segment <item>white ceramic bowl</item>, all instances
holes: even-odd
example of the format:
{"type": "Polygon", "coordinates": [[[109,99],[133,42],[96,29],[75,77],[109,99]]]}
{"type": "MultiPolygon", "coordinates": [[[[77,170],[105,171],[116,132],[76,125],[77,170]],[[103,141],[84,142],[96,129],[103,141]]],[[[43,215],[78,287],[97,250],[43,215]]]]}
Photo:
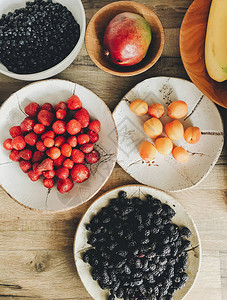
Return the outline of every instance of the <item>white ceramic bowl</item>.
{"type": "MultiPolygon", "coordinates": [[[[45,79],[53,76],[61,72],[69,66],[74,60],[77,56],[83,44],[85,34],[86,24],[86,20],[84,8],[82,4],[81,0],[53,0],[53,2],[57,2],[67,7],[67,8],[73,15],[77,22],[80,26],[80,37],[76,45],[70,54],[63,60],[59,63],[53,67],[41,72],[32,74],[18,74],[8,71],[4,65],[0,63],[0,73],[13,78],[21,80],[29,81],[33,81],[45,79]]],[[[29,0],[8,0],[6,1],[0,1],[0,16],[9,12],[26,6],[26,2],[29,0]]]]}
{"type": "Polygon", "coordinates": [[[24,206],[44,211],[53,211],[66,210],[77,206],[86,201],[96,194],[105,183],[111,174],[116,162],[117,150],[117,131],[110,111],[105,102],[89,90],[82,86],[69,81],[55,79],[51,79],[30,84],[13,94],[9,99],[5,101],[0,110],[0,184],[11,196],[11,197],[24,206]],[[10,137],[8,129],[12,126],[18,125],[25,119],[24,107],[33,100],[41,105],[47,101],[55,105],[61,101],[67,101],[73,94],[77,95],[81,100],[83,107],[87,109],[92,119],[98,119],[101,124],[101,129],[98,142],[94,144],[100,155],[100,159],[96,164],[89,165],[90,173],[89,179],[82,183],[78,184],[75,183],[73,189],[69,192],[61,195],[57,190],[56,184],[50,191],[43,186],[42,179],[32,182],[28,177],[28,175],[22,172],[17,162],[12,162],[9,158],[9,151],[5,150],[3,146],[4,140],[10,137]]]}
{"type": "Polygon", "coordinates": [[[201,244],[198,232],[192,219],[183,207],[174,198],[160,190],[158,190],[142,185],[127,185],[112,190],[104,194],[95,201],[89,208],[81,220],[76,233],[74,243],[74,257],[79,276],[85,287],[94,300],[106,300],[110,291],[106,290],[102,290],[99,286],[97,282],[92,279],[91,272],[91,268],[89,264],[83,262],[82,257],[85,250],[92,247],[87,243],[88,237],[88,232],[86,229],[86,224],[88,224],[94,215],[96,215],[101,209],[109,204],[110,199],[117,197],[119,191],[123,190],[127,192],[129,198],[134,197],[140,197],[143,201],[146,194],[149,194],[172,207],[175,210],[176,214],[172,220],[176,224],[180,226],[185,226],[189,228],[192,234],[190,238],[191,246],[187,251],[189,256],[187,266],[188,266],[187,273],[189,277],[185,286],[181,289],[175,292],[173,296],[174,300],[182,300],[189,293],[195,282],[200,269],[201,259],[201,244]]]}

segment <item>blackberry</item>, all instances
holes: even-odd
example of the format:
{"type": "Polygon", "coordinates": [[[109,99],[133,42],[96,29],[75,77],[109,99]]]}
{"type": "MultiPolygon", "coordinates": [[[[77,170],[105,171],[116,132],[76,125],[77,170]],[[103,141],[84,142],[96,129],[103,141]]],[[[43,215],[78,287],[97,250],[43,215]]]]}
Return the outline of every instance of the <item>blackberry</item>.
{"type": "Polygon", "coordinates": [[[118,194],[119,199],[120,198],[125,199],[127,198],[127,193],[124,191],[120,191],[118,194]]]}
{"type": "Polygon", "coordinates": [[[180,231],[182,236],[186,236],[188,239],[191,235],[191,231],[186,227],[184,227],[180,230],[182,231],[180,231]]]}
{"type": "Polygon", "coordinates": [[[108,300],[115,300],[115,296],[112,294],[108,296],[108,300]]]}

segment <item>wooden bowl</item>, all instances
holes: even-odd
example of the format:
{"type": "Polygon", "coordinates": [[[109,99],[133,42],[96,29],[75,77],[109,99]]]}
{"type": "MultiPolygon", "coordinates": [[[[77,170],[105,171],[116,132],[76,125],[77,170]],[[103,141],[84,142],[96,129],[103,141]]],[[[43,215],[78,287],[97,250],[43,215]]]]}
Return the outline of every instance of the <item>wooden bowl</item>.
{"type": "Polygon", "coordinates": [[[226,108],[227,108],[227,82],[217,82],[210,77],[207,72],[205,62],[205,42],[207,23],[208,19],[211,0],[195,0],[188,9],[181,26],[180,35],[180,50],[183,63],[186,70],[189,76],[193,82],[199,89],[203,93],[210,99],[216,103],[226,108]]]}
{"type": "Polygon", "coordinates": [[[92,18],[87,28],[85,38],[85,43],[87,51],[90,57],[97,66],[101,69],[111,74],[121,76],[131,76],[139,74],[147,70],[156,63],[160,56],[163,50],[164,44],[164,31],[161,23],[159,19],[155,13],[144,5],[131,1],[120,1],[118,2],[114,2],[105,6],[98,11],[92,18]],[[152,35],[152,39],[151,44],[145,57],[141,62],[133,66],[128,67],[124,66],[119,66],[112,63],[105,57],[102,45],[104,33],[107,26],[110,21],[118,14],[124,12],[131,12],[139,14],[147,20],[151,27],[152,35]]]}

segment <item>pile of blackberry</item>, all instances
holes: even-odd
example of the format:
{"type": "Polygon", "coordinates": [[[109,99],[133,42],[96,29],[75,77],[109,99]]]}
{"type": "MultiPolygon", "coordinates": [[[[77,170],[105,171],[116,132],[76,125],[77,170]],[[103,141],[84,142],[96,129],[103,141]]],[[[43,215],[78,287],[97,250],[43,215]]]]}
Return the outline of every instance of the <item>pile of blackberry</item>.
{"type": "Polygon", "coordinates": [[[13,12],[1,16],[0,23],[0,61],[8,70],[18,74],[30,74],[40,72],[50,68],[62,61],[73,49],[79,40],[80,34],[80,27],[69,10],[65,7],[58,3],[53,3],[52,0],[45,1],[41,0],[36,0],[33,2],[27,2],[25,8],[17,9],[13,12]]]}
{"type": "Polygon", "coordinates": [[[187,250],[191,243],[184,237],[190,237],[191,233],[189,229],[185,227],[180,228],[170,220],[175,216],[175,212],[168,204],[162,204],[160,200],[154,198],[149,194],[144,201],[137,197],[131,198],[127,198],[126,192],[121,191],[117,198],[111,199],[110,203],[107,207],[103,207],[101,211],[91,219],[90,223],[85,226],[89,232],[88,243],[93,247],[83,253],[83,261],[91,265],[91,273],[94,280],[96,280],[102,289],[108,289],[110,293],[107,300],[114,300],[115,297],[127,300],[139,299],[140,300],[154,300],[161,299],[170,300],[175,290],[182,288],[185,284],[188,278],[186,271],[188,255],[187,250]]]}

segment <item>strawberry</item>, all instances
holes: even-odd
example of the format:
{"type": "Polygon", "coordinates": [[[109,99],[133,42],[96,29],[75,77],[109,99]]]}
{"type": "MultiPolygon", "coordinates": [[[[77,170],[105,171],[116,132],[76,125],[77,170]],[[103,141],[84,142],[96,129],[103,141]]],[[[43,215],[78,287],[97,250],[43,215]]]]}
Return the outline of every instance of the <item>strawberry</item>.
{"type": "Polygon", "coordinates": [[[55,147],[51,147],[53,148],[50,148],[50,155],[49,153],[50,158],[52,158],[54,160],[60,157],[61,156],[61,152],[59,148],[55,147]]]}
{"type": "Polygon", "coordinates": [[[83,163],[84,161],[85,156],[83,152],[77,149],[73,149],[72,151],[71,158],[74,162],[75,163],[83,163]]]}
{"type": "Polygon", "coordinates": [[[92,143],[96,143],[99,139],[99,137],[98,133],[92,132],[94,131],[89,130],[88,133],[87,133],[90,139],[91,144],[92,143]]]}
{"type": "Polygon", "coordinates": [[[60,179],[58,182],[57,188],[59,192],[63,194],[64,193],[68,192],[73,188],[74,184],[71,179],[67,178],[65,179],[60,179]]]}
{"type": "Polygon", "coordinates": [[[75,136],[71,136],[67,139],[67,143],[72,147],[76,147],[77,145],[77,137],[75,136]]]}
{"type": "Polygon", "coordinates": [[[55,171],[54,170],[51,170],[47,171],[43,171],[42,173],[45,178],[54,178],[55,174],[55,171]]]}
{"type": "Polygon", "coordinates": [[[12,150],[13,148],[12,143],[12,139],[9,138],[5,140],[3,144],[3,147],[7,150],[12,150]]]}
{"type": "Polygon", "coordinates": [[[78,110],[75,113],[74,118],[80,122],[82,128],[84,128],[88,126],[89,124],[89,115],[88,111],[84,108],[82,108],[78,110]]]}
{"type": "Polygon", "coordinates": [[[85,158],[87,162],[87,163],[91,164],[95,163],[99,160],[100,156],[98,152],[95,150],[94,150],[91,152],[86,154],[85,158]]]}
{"type": "Polygon", "coordinates": [[[51,189],[54,185],[54,180],[49,178],[44,178],[43,183],[43,184],[46,188],[51,189]]]}
{"type": "Polygon", "coordinates": [[[52,131],[48,131],[44,133],[41,135],[41,139],[44,140],[46,138],[50,138],[54,139],[55,135],[54,131],[50,130],[52,131]]]}
{"type": "Polygon", "coordinates": [[[38,180],[40,176],[36,174],[33,170],[30,170],[28,173],[29,178],[33,181],[37,181],[38,180]]]}
{"type": "Polygon", "coordinates": [[[28,117],[24,119],[20,125],[21,131],[24,132],[28,132],[32,131],[33,127],[35,126],[35,122],[32,118],[28,117]]]}
{"type": "Polygon", "coordinates": [[[99,133],[100,131],[101,126],[100,121],[96,120],[92,121],[89,125],[89,129],[96,133],[99,133]]]}
{"type": "Polygon", "coordinates": [[[33,153],[32,162],[37,162],[41,161],[44,157],[45,153],[44,155],[44,152],[38,151],[36,151],[33,153]]]}
{"type": "Polygon", "coordinates": [[[72,119],[67,123],[66,128],[67,132],[71,135],[74,135],[80,132],[81,128],[81,126],[80,122],[74,119],[72,119]]]}
{"type": "Polygon", "coordinates": [[[19,163],[19,165],[21,169],[24,173],[27,173],[31,168],[31,163],[29,161],[21,160],[19,163]]]}
{"type": "Polygon", "coordinates": [[[55,138],[55,144],[53,144],[57,147],[59,147],[63,144],[64,144],[65,141],[65,137],[61,136],[59,136],[55,138]]]}
{"type": "Polygon", "coordinates": [[[53,170],[53,160],[49,158],[47,158],[41,162],[37,167],[38,170],[40,171],[44,171],[53,170]]]}
{"type": "Polygon", "coordinates": [[[45,126],[50,126],[52,123],[54,119],[54,117],[53,113],[49,112],[51,111],[45,110],[43,110],[43,109],[39,111],[38,116],[38,118],[37,116],[39,122],[45,126]]]}
{"type": "Polygon", "coordinates": [[[32,167],[33,170],[35,174],[40,176],[41,174],[42,176],[42,171],[38,170],[37,168],[39,164],[40,163],[34,163],[32,167]]]}
{"type": "Polygon", "coordinates": [[[23,137],[22,136],[18,136],[14,138],[13,137],[12,143],[13,144],[11,144],[13,148],[17,150],[21,150],[25,148],[26,144],[26,143],[23,137]]]}
{"type": "Polygon", "coordinates": [[[89,153],[93,150],[94,146],[92,143],[85,143],[87,144],[83,144],[80,148],[80,150],[84,153],[89,153]]]}
{"type": "Polygon", "coordinates": [[[65,133],[66,129],[66,123],[64,121],[60,120],[59,120],[55,122],[54,123],[52,126],[53,131],[57,134],[59,135],[63,135],[61,134],[65,133]]]}
{"type": "Polygon", "coordinates": [[[36,144],[36,147],[38,151],[44,152],[46,149],[46,147],[42,141],[38,141],[36,144]]]}
{"type": "Polygon", "coordinates": [[[56,112],[56,118],[62,120],[66,117],[67,113],[64,109],[58,109],[56,112]]]}
{"type": "Polygon", "coordinates": [[[30,160],[32,157],[32,151],[28,149],[25,149],[21,151],[20,150],[19,154],[22,159],[26,160],[30,160]]]}
{"type": "Polygon", "coordinates": [[[20,159],[19,151],[14,149],[13,149],[10,154],[9,157],[12,161],[19,161],[20,159]]]}
{"type": "Polygon", "coordinates": [[[54,161],[54,166],[60,167],[65,159],[65,156],[61,155],[56,159],[54,161]]]}
{"type": "Polygon", "coordinates": [[[28,145],[33,146],[35,145],[38,139],[37,135],[33,132],[31,132],[27,134],[24,138],[25,141],[28,145]]]}
{"type": "Polygon", "coordinates": [[[28,104],[24,109],[25,113],[29,116],[32,117],[36,117],[36,116],[38,113],[40,109],[40,108],[39,104],[35,102],[32,102],[28,104]]]}
{"type": "Polygon", "coordinates": [[[60,179],[64,179],[68,178],[69,174],[69,169],[63,166],[59,168],[58,168],[56,172],[56,177],[58,177],[60,179]]]}
{"type": "Polygon", "coordinates": [[[22,136],[22,134],[21,127],[19,126],[14,126],[10,128],[9,131],[10,134],[13,138],[18,136],[22,136]]]}
{"type": "Polygon", "coordinates": [[[63,109],[63,110],[67,111],[68,108],[67,107],[66,103],[62,101],[60,102],[55,106],[55,110],[58,111],[59,109],[63,109]]]}
{"type": "Polygon", "coordinates": [[[50,112],[53,112],[54,110],[53,106],[49,103],[45,103],[41,106],[41,110],[46,110],[50,112]]]}
{"type": "Polygon", "coordinates": [[[86,134],[79,134],[77,137],[78,144],[80,145],[88,143],[90,140],[89,136],[86,134]]]}
{"type": "Polygon", "coordinates": [[[82,104],[78,96],[74,95],[70,97],[67,102],[67,106],[70,110],[74,110],[78,109],[82,107],[82,104]]]}
{"type": "Polygon", "coordinates": [[[61,146],[61,151],[62,155],[67,156],[65,157],[70,157],[72,152],[72,148],[69,144],[65,143],[61,146]]]}
{"type": "Polygon", "coordinates": [[[34,125],[33,130],[36,134],[40,134],[44,133],[45,129],[45,126],[42,124],[38,123],[34,125]]]}
{"type": "Polygon", "coordinates": [[[89,174],[89,170],[85,165],[81,164],[76,164],[71,171],[71,176],[72,180],[78,183],[81,183],[85,181],[89,178],[90,172],[89,174]]]}
{"type": "Polygon", "coordinates": [[[72,169],[74,165],[74,162],[70,159],[69,158],[67,159],[63,162],[63,166],[69,169],[72,169]]]}

